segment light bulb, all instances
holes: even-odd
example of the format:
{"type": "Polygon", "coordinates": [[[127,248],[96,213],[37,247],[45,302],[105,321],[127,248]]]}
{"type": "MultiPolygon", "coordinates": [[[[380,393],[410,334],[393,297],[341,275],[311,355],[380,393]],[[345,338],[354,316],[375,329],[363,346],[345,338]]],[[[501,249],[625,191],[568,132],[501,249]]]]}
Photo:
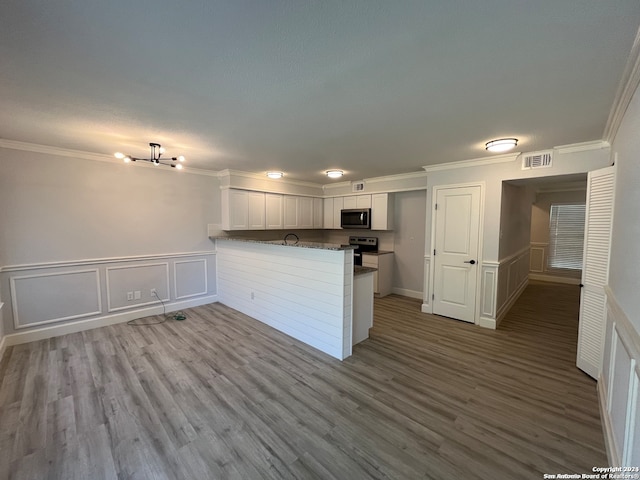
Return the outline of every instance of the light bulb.
{"type": "Polygon", "coordinates": [[[181,162],[184,162],[185,161],[185,157],[181,155],[177,157],[177,160],[181,162]]]}
{"type": "Polygon", "coordinates": [[[162,154],[164,154],[166,150],[165,149],[164,147],[160,147],[159,149],[159,153],[162,154]]]}
{"type": "Polygon", "coordinates": [[[126,158],[124,154],[120,152],[117,152],[114,154],[115,158],[120,159],[126,158]]]}
{"type": "Polygon", "coordinates": [[[271,172],[267,172],[267,176],[270,178],[274,179],[278,179],[283,177],[283,173],[281,172],[277,172],[273,171],[271,172]]]}
{"type": "Polygon", "coordinates": [[[338,178],[342,176],[343,175],[343,171],[341,170],[330,170],[326,172],[326,175],[330,178],[338,178]]]}
{"type": "Polygon", "coordinates": [[[124,156],[123,159],[125,163],[129,163],[131,160],[132,159],[128,156],[124,156]]]}
{"type": "Polygon", "coordinates": [[[176,163],[175,168],[179,170],[183,168],[183,165],[181,164],[177,164],[176,163]]]}

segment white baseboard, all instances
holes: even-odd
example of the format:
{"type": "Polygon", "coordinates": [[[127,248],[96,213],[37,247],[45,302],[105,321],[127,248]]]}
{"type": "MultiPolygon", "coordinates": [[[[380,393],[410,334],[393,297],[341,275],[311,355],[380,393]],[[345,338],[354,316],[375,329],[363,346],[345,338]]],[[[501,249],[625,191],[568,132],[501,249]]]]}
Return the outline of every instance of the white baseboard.
{"type": "MultiPolygon", "coordinates": [[[[11,346],[41,340],[58,336],[125,322],[153,315],[158,315],[163,313],[163,308],[160,304],[154,306],[103,316],[96,318],[67,323],[61,325],[38,328],[23,332],[15,333],[4,336],[0,345],[0,357],[5,346],[11,346]]],[[[219,297],[216,295],[208,295],[208,296],[165,304],[167,313],[217,302],[219,297]]]]}
{"type": "Polygon", "coordinates": [[[421,307],[421,312],[424,313],[432,314],[433,313],[431,304],[423,303],[421,307]]]}
{"type": "Polygon", "coordinates": [[[393,287],[391,291],[394,294],[422,300],[423,298],[423,292],[421,291],[416,291],[412,290],[393,287]]]}
{"type": "Polygon", "coordinates": [[[495,319],[488,317],[483,317],[481,316],[479,320],[478,325],[485,328],[494,329],[494,331],[497,327],[497,323],[495,319]]]}
{"type": "Polygon", "coordinates": [[[530,281],[531,280],[535,280],[555,283],[559,283],[575,285],[579,285],[581,281],[580,279],[545,274],[529,273],[528,277],[530,281]]]}

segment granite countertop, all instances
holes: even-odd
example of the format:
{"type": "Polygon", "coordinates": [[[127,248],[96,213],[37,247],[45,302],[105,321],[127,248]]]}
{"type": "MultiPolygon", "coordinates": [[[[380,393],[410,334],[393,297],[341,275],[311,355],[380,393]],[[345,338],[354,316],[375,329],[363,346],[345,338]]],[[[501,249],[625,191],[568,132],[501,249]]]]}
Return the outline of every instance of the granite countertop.
{"type": "Polygon", "coordinates": [[[218,240],[241,241],[239,242],[255,243],[273,245],[277,245],[302,248],[319,249],[339,251],[344,250],[353,250],[355,246],[328,243],[296,241],[292,239],[285,241],[281,239],[279,240],[260,240],[238,237],[212,236],[211,239],[218,240]]]}
{"type": "Polygon", "coordinates": [[[379,250],[377,251],[370,251],[362,252],[363,255],[371,255],[378,256],[378,255],[391,254],[395,252],[391,251],[387,251],[379,250]]]}
{"type": "Polygon", "coordinates": [[[377,268],[365,267],[356,265],[355,267],[354,265],[354,276],[356,276],[368,273],[372,273],[378,271],[378,269],[377,268]]]}

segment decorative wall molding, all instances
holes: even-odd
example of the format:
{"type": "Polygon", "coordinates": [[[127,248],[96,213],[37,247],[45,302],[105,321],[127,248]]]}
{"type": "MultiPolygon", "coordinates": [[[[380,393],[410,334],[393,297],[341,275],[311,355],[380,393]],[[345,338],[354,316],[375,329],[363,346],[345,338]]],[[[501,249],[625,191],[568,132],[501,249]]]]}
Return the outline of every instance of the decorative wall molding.
{"type": "MultiPolygon", "coordinates": [[[[273,181],[275,185],[286,184],[315,188],[323,188],[322,184],[291,179],[286,178],[286,174],[283,178],[275,180],[269,179],[266,175],[266,171],[263,173],[258,173],[241,171],[229,169],[227,169],[216,172],[216,176],[223,179],[228,177],[230,185],[223,188],[240,188],[231,186],[233,176],[247,178],[260,181],[273,181]]],[[[280,192],[279,188],[277,191],[280,192]]]]}
{"type": "MultiPolygon", "coordinates": [[[[4,337],[6,346],[10,346],[32,342],[63,335],[126,322],[152,315],[159,315],[163,313],[163,307],[159,305],[122,312],[111,315],[102,316],[98,318],[77,321],[54,326],[49,326],[21,332],[9,334],[4,337]]],[[[216,295],[210,295],[205,297],[201,297],[183,301],[170,303],[165,305],[167,313],[217,302],[219,297],[216,295]]]]}
{"type": "Polygon", "coordinates": [[[216,260],[215,252],[206,251],[201,253],[187,252],[165,255],[142,255],[135,257],[118,257],[110,259],[96,259],[94,264],[87,264],[92,260],[81,260],[24,266],[0,272],[0,295],[7,300],[4,310],[4,333],[10,335],[21,330],[36,330],[44,325],[58,323],[60,327],[86,317],[88,322],[100,322],[103,317],[122,312],[144,312],[144,306],[159,306],[161,302],[150,293],[150,288],[156,288],[158,294],[166,305],[173,303],[217,295],[216,260]],[[127,300],[127,292],[141,291],[140,300],[127,300]],[[79,272],[85,277],[70,277],[79,272]],[[73,268],[79,265],[88,265],[84,268],[73,268]],[[174,297],[176,291],[181,298],[174,297]]]}
{"type": "MultiPolygon", "coordinates": [[[[131,309],[133,306],[138,307],[155,304],[161,301],[166,303],[170,301],[169,292],[169,262],[160,262],[158,263],[152,263],[131,265],[121,266],[107,267],[105,271],[106,279],[107,307],[107,312],[114,312],[131,309]],[[113,305],[112,283],[111,279],[113,275],[110,273],[123,270],[127,270],[131,272],[140,269],[149,269],[153,267],[161,267],[163,279],[166,283],[161,287],[154,282],[149,286],[149,275],[144,278],[140,279],[137,286],[131,287],[131,290],[157,288],[158,294],[162,291],[166,292],[166,297],[161,299],[157,298],[150,301],[144,301],[140,303],[129,304],[125,304],[118,306],[113,305]]],[[[155,279],[160,279],[157,275],[155,279]]]]}
{"type": "MultiPolygon", "coordinates": [[[[99,315],[102,310],[100,290],[100,281],[98,269],[86,269],[18,276],[10,276],[10,291],[12,303],[13,321],[16,330],[37,326],[99,315]],[[92,286],[84,281],[80,282],[95,292],[95,305],[89,302],[85,311],[81,310],[74,312],[72,307],[77,307],[79,302],[58,302],[58,308],[52,308],[50,299],[45,298],[39,306],[33,301],[21,303],[21,296],[19,292],[20,284],[32,281],[29,290],[31,295],[37,295],[40,300],[45,293],[54,296],[52,292],[56,293],[55,298],[67,294],[71,298],[78,296],[77,292],[68,291],[78,285],[77,279],[75,284],[61,284],[67,280],[62,278],[65,277],[81,275],[85,276],[89,274],[90,279],[96,281],[92,286]],[[60,278],[56,286],[56,280],[52,280],[47,287],[38,289],[39,295],[31,290],[37,289],[38,278],[60,278]],[[68,308],[68,315],[46,317],[61,308],[68,308]],[[35,321],[21,323],[21,312],[25,316],[34,316],[42,318],[35,321]],[[65,303],[61,307],[60,303],[65,303]]],[[[82,295],[83,299],[88,299],[86,295],[82,295]]]]}
{"type": "Polygon", "coordinates": [[[2,309],[5,303],[1,302],[0,303],[0,361],[1,363],[3,357],[6,346],[6,342],[5,340],[6,338],[4,334],[4,329],[2,309]]]}
{"type": "Polygon", "coordinates": [[[208,291],[207,266],[207,260],[205,259],[188,260],[174,261],[174,298],[178,300],[206,294],[208,291]],[[180,296],[179,287],[181,285],[178,274],[178,265],[184,265],[187,264],[202,264],[202,280],[203,290],[181,295],[180,296]]]}
{"type": "Polygon", "coordinates": [[[420,310],[424,313],[432,313],[431,291],[430,280],[432,278],[431,265],[431,255],[424,255],[424,277],[423,298],[423,302],[420,310]]]}
{"type": "Polygon", "coordinates": [[[432,165],[423,166],[423,168],[427,173],[454,169],[484,166],[494,164],[514,162],[522,152],[513,152],[513,153],[488,157],[484,157],[459,161],[450,162],[432,165]]]}
{"type": "Polygon", "coordinates": [[[481,268],[481,287],[480,310],[480,314],[481,324],[491,320],[495,323],[496,315],[496,306],[497,284],[499,264],[495,264],[495,262],[483,262],[481,268]]]}
{"type": "Polygon", "coordinates": [[[530,242],[530,265],[529,269],[531,273],[544,273],[547,259],[547,251],[549,244],[541,242],[530,242]]]}
{"type": "Polygon", "coordinates": [[[580,143],[570,144],[553,147],[554,151],[560,154],[579,153],[580,152],[596,150],[610,148],[609,142],[602,140],[595,140],[597,141],[582,142],[580,143]]]}
{"type": "Polygon", "coordinates": [[[496,321],[498,325],[520,296],[528,285],[530,258],[530,246],[529,245],[500,261],[500,265],[498,269],[498,283],[496,321]]]}
{"type": "Polygon", "coordinates": [[[599,399],[609,463],[614,466],[640,465],[640,335],[618,303],[612,290],[605,285],[606,303],[606,330],[602,372],[598,384],[599,399]]]}
{"type": "Polygon", "coordinates": [[[111,257],[50,262],[46,262],[16,265],[12,265],[0,267],[0,273],[19,271],[34,270],[52,268],[70,267],[127,262],[133,262],[169,258],[176,258],[195,257],[207,255],[216,255],[215,249],[211,251],[189,252],[176,253],[154,254],[133,256],[111,257]]]}
{"type": "Polygon", "coordinates": [[[637,33],[620,82],[605,128],[603,135],[604,140],[612,145],[624,116],[634,94],[640,84],[640,28],[637,33]]]}

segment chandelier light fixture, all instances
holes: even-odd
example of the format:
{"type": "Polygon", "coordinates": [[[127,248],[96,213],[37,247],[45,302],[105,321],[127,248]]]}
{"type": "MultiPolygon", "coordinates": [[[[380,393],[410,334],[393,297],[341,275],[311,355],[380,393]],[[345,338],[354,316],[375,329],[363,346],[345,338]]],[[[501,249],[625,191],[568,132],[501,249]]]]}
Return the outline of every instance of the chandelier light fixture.
{"type": "Polygon", "coordinates": [[[185,160],[185,157],[181,155],[176,157],[166,158],[161,157],[165,153],[165,149],[158,143],[149,143],[150,149],[150,158],[138,158],[118,152],[113,155],[117,158],[121,159],[126,163],[138,161],[143,161],[152,163],[156,166],[161,165],[168,165],[179,170],[183,168],[182,164],[185,160]]]}
{"type": "Polygon", "coordinates": [[[486,150],[492,152],[502,152],[510,150],[516,146],[519,140],[515,138],[504,138],[502,139],[498,139],[487,142],[485,145],[486,150]]]}

